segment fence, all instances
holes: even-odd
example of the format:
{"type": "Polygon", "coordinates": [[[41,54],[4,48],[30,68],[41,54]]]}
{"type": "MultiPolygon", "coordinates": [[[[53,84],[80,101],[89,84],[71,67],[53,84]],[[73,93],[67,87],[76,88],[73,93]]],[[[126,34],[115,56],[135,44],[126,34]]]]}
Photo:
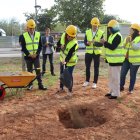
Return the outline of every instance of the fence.
{"type": "Polygon", "coordinates": [[[19,38],[18,36],[0,36],[0,48],[10,48],[19,47],[19,42],[18,44],[19,40],[18,42],[19,38]]]}

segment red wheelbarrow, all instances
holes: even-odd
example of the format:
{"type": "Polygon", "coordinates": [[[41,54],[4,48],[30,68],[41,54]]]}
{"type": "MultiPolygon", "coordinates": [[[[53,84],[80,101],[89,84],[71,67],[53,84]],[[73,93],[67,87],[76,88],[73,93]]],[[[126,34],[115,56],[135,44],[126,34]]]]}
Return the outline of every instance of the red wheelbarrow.
{"type": "Polygon", "coordinates": [[[5,93],[6,95],[6,90],[4,89],[9,88],[24,88],[28,87],[30,83],[34,81],[36,79],[36,75],[32,73],[24,71],[25,72],[1,72],[0,75],[0,82],[2,82],[2,84],[0,86],[0,100],[4,99],[5,93]]]}

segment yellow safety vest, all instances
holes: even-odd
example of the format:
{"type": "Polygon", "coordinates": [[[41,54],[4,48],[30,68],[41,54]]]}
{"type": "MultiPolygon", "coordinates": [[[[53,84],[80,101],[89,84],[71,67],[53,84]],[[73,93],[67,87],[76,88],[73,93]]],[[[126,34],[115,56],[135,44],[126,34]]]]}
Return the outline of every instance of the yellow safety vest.
{"type": "Polygon", "coordinates": [[[126,51],[123,46],[123,42],[122,35],[118,32],[114,34],[111,34],[108,39],[108,43],[112,44],[113,41],[116,36],[119,35],[121,36],[121,42],[115,50],[111,50],[107,48],[106,48],[105,52],[105,56],[107,60],[108,63],[123,63],[125,59],[126,51]]]}
{"type": "Polygon", "coordinates": [[[39,32],[35,32],[34,38],[33,41],[29,34],[30,33],[26,32],[24,33],[23,34],[25,41],[26,45],[26,49],[28,50],[30,54],[36,54],[36,53],[38,49],[39,41],[40,37],[40,33],[39,32]]]}
{"type": "MultiPolygon", "coordinates": [[[[76,45],[75,50],[75,51],[69,61],[70,62],[67,62],[66,66],[72,66],[76,65],[76,64],[78,60],[77,49],[78,51],[78,44],[76,39],[71,40],[73,41],[68,42],[68,44],[66,45],[64,50],[62,51],[61,49],[60,54],[60,60],[61,62],[65,61],[65,59],[69,52],[71,48],[75,45],[76,45]]],[[[65,45],[64,42],[65,38],[65,34],[63,34],[61,38],[61,41],[60,42],[64,45],[65,45]]]]}
{"type": "MultiPolygon", "coordinates": [[[[130,44],[129,53],[128,59],[130,63],[135,63],[133,64],[140,63],[140,49],[136,50],[133,49],[133,45],[132,47],[130,44]]],[[[140,36],[139,36],[137,37],[133,40],[133,43],[136,44],[140,42],[140,36]]]]}
{"type": "MultiPolygon", "coordinates": [[[[96,34],[95,33],[95,37],[94,37],[93,36],[92,29],[90,29],[86,31],[87,41],[93,41],[93,38],[94,38],[94,41],[99,42],[100,42],[100,40],[103,35],[103,30],[102,32],[99,28],[96,34]]],[[[91,46],[86,46],[86,53],[93,54],[93,53],[97,54],[101,54],[102,52],[102,47],[97,47],[92,45],[94,44],[89,45],[91,46]]]]}

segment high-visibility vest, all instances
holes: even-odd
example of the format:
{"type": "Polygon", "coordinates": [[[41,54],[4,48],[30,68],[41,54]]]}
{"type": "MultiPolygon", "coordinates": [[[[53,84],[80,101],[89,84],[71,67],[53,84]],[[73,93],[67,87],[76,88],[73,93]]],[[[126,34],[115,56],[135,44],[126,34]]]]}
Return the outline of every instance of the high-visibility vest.
{"type": "Polygon", "coordinates": [[[114,34],[111,34],[108,39],[108,43],[112,44],[112,43],[114,39],[117,35],[121,36],[121,41],[117,48],[115,50],[111,50],[107,48],[106,48],[105,52],[105,56],[107,60],[108,63],[123,63],[125,59],[126,51],[123,46],[123,42],[122,35],[118,32],[114,34]]]}
{"type": "MultiPolygon", "coordinates": [[[[71,48],[75,45],[77,45],[75,47],[75,51],[72,55],[72,56],[69,61],[70,62],[67,62],[66,66],[72,66],[76,65],[76,64],[78,60],[77,49],[78,51],[78,44],[76,39],[74,39],[69,42],[68,43],[65,47],[65,49],[60,51],[60,60],[61,62],[65,61],[65,59],[69,52],[71,48]]],[[[61,41],[59,42],[64,42],[65,38],[65,37],[64,33],[61,38],[61,41]]],[[[65,45],[64,43],[63,45],[65,45]]]]}
{"type": "Polygon", "coordinates": [[[126,56],[124,57],[128,58],[128,52],[130,47],[130,43],[127,43],[126,45],[126,41],[127,37],[126,37],[123,42],[124,50],[125,48],[126,56]]]}
{"type": "Polygon", "coordinates": [[[23,34],[25,41],[26,45],[26,49],[28,50],[30,54],[36,54],[37,51],[39,46],[40,34],[39,32],[35,32],[35,33],[33,41],[29,34],[30,33],[26,32],[24,33],[23,34]]]}
{"type": "MultiPolygon", "coordinates": [[[[140,49],[136,50],[133,49],[133,45],[132,47],[130,44],[129,53],[128,59],[130,63],[132,63],[137,64],[135,63],[140,63],[140,49]]],[[[136,44],[140,42],[140,36],[137,36],[133,41],[134,44],[136,44]]]]}
{"type": "MultiPolygon", "coordinates": [[[[103,35],[103,30],[102,32],[99,28],[97,31],[95,35],[95,37],[93,37],[93,33],[91,29],[87,30],[86,33],[87,41],[93,41],[94,38],[94,41],[99,42],[100,42],[100,40],[103,35]]],[[[102,52],[102,47],[97,47],[92,45],[94,44],[92,42],[90,46],[86,46],[86,53],[93,54],[93,53],[97,54],[101,54],[102,52]]]]}

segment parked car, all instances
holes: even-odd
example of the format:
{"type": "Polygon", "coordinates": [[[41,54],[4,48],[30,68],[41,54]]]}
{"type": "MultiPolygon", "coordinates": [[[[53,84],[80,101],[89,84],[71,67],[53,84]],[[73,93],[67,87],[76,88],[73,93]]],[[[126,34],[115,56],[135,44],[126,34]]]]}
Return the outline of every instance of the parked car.
{"type": "Polygon", "coordinates": [[[80,49],[85,49],[86,48],[84,42],[84,40],[78,40],[79,48],[80,49]]]}

